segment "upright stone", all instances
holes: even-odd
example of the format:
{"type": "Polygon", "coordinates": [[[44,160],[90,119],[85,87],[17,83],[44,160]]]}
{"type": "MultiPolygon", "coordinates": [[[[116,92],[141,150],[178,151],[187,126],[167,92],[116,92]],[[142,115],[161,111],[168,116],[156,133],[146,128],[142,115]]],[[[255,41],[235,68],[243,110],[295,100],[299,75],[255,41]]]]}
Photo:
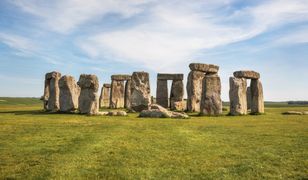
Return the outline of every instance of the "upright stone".
{"type": "Polygon", "coordinates": [[[110,91],[111,85],[109,84],[103,84],[103,86],[101,90],[101,93],[99,101],[100,107],[100,108],[104,108],[109,107],[110,101],[110,91]]]}
{"type": "Polygon", "coordinates": [[[251,103],[252,99],[251,92],[251,88],[249,87],[247,87],[247,91],[246,96],[247,94],[247,110],[251,109],[251,103]]]}
{"type": "Polygon", "coordinates": [[[246,92],[247,82],[245,78],[242,78],[230,77],[229,81],[230,87],[229,93],[230,103],[230,114],[233,115],[243,115],[247,114],[247,105],[246,92]]]}
{"type": "Polygon", "coordinates": [[[251,113],[254,114],[264,113],[264,106],[263,89],[261,81],[256,79],[254,80],[255,79],[251,80],[250,89],[251,87],[251,95],[252,99],[251,104],[251,113]]]}
{"type": "Polygon", "coordinates": [[[127,80],[125,86],[125,91],[124,106],[125,108],[130,109],[131,107],[131,80],[127,80]]]}
{"type": "Polygon", "coordinates": [[[187,110],[190,112],[200,112],[200,106],[202,91],[202,82],[205,75],[203,72],[197,71],[191,71],[188,76],[187,85],[186,87],[187,91],[187,110]]]}
{"type": "Polygon", "coordinates": [[[85,114],[94,115],[98,113],[99,107],[98,97],[97,92],[98,92],[99,84],[97,76],[93,75],[81,74],[79,80],[77,84],[78,84],[81,89],[80,95],[79,98],[79,105],[78,110],[79,108],[80,113],[85,114]]]}
{"type": "Polygon", "coordinates": [[[75,80],[74,77],[65,75],[66,76],[62,76],[59,81],[60,95],[60,111],[63,112],[71,112],[78,109],[78,100],[80,92],[80,89],[75,80]]]}
{"type": "Polygon", "coordinates": [[[200,115],[218,115],[222,114],[222,109],[221,90],[221,83],[220,78],[217,74],[214,74],[210,75],[206,75],[204,79],[203,80],[202,94],[200,110],[200,115]]]}
{"type": "Polygon", "coordinates": [[[44,103],[44,107],[49,111],[57,111],[60,109],[59,98],[59,94],[60,92],[58,82],[61,76],[61,73],[53,71],[54,72],[47,73],[45,76],[45,90],[43,99],[44,103]]]}
{"type": "Polygon", "coordinates": [[[157,105],[158,104],[165,108],[168,108],[168,85],[167,80],[157,80],[156,98],[157,105]]]}
{"type": "Polygon", "coordinates": [[[181,80],[173,80],[171,88],[170,99],[170,109],[172,110],[183,111],[184,109],[183,97],[184,95],[184,88],[183,81],[181,80]]]}
{"type": "Polygon", "coordinates": [[[111,86],[110,103],[110,108],[124,108],[124,102],[125,88],[124,81],[120,80],[122,81],[116,80],[112,80],[111,86]]]}
{"type": "Polygon", "coordinates": [[[134,72],[132,75],[131,94],[131,108],[136,111],[139,112],[148,108],[151,102],[150,88],[149,75],[147,72],[134,72]]]}

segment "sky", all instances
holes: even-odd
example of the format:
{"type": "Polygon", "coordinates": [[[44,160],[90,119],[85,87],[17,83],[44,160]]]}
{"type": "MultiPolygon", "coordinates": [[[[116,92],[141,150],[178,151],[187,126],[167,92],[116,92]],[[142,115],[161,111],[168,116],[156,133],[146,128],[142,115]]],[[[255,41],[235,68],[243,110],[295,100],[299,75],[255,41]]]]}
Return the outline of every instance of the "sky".
{"type": "Polygon", "coordinates": [[[154,97],[156,93],[156,79],[157,73],[183,73],[185,86],[190,62],[215,64],[220,66],[219,74],[222,82],[222,99],[228,102],[229,78],[233,72],[239,70],[253,70],[261,73],[261,80],[263,84],[265,100],[270,101],[301,100],[308,100],[308,0],[170,0],[166,1],[154,0],[18,0],[0,0],[0,96],[25,97],[39,97],[43,94],[44,74],[51,71],[59,71],[63,75],[73,75],[77,81],[81,73],[98,75],[100,84],[109,83],[111,74],[130,74],[135,71],[145,71],[150,73],[151,93],[154,97]]]}

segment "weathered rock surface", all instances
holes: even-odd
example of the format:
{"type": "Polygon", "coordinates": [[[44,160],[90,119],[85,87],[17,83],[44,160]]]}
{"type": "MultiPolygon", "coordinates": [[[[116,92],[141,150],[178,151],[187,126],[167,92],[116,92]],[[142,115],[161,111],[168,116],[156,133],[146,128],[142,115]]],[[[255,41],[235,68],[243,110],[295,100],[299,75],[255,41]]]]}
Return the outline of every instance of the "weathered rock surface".
{"type": "Polygon", "coordinates": [[[149,75],[147,72],[134,72],[132,75],[131,94],[131,107],[134,111],[139,112],[148,108],[151,102],[150,88],[149,75]]]}
{"type": "Polygon", "coordinates": [[[189,67],[191,70],[192,71],[199,71],[207,73],[217,73],[219,70],[219,66],[211,64],[195,63],[191,63],[189,66],[189,67]]]}
{"type": "Polygon", "coordinates": [[[109,107],[110,101],[110,93],[111,85],[109,84],[104,84],[101,90],[101,93],[99,101],[100,108],[104,108],[109,107]]]}
{"type": "Polygon", "coordinates": [[[185,75],[181,74],[170,74],[162,73],[158,73],[157,76],[157,80],[183,80],[183,76],[185,75]]]}
{"type": "Polygon", "coordinates": [[[125,86],[125,93],[124,102],[124,106],[125,108],[130,109],[131,107],[131,80],[127,80],[125,86]]]}
{"type": "Polygon", "coordinates": [[[61,73],[54,71],[53,72],[47,73],[46,72],[45,79],[45,84],[44,93],[43,97],[44,109],[50,111],[58,111],[60,108],[59,98],[60,90],[58,84],[58,82],[61,76],[61,73]]]}
{"type": "Polygon", "coordinates": [[[191,71],[188,76],[187,84],[186,88],[187,92],[187,111],[192,112],[200,112],[200,106],[202,91],[202,82],[205,75],[203,72],[197,71],[191,71]]]}
{"type": "Polygon", "coordinates": [[[160,118],[181,118],[181,119],[185,118],[189,118],[189,116],[187,114],[183,113],[181,113],[169,111],[165,108],[161,106],[156,104],[152,104],[151,106],[150,104],[149,110],[144,110],[140,113],[139,117],[143,117],[160,118]]]}
{"type": "Polygon", "coordinates": [[[156,98],[156,103],[162,106],[163,107],[168,108],[168,100],[169,102],[168,93],[168,85],[167,80],[157,80],[156,98]]]}
{"type": "Polygon", "coordinates": [[[230,115],[243,115],[247,114],[247,99],[246,94],[247,96],[246,90],[247,92],[247,80],[244,78],[242,78],[230,77],[229,81],[230,87],[229,93],[230,103],[230,115]]]}
{"type": "Polygon", "coordinates": [[[202,95],[200,109],[200,115],[218,115],[222,114],[222,109],[221,90],[221,83],[220,78],[217,74],[215,75],[206,75],[204,79],[203,78],[202,95]]]}
{"type": "Polygon", "coordinates": [[[111,86],[110,103],[110,108],[124,108],[124,102],[125,90],[124,81],[112,80],[111,86]]]}
{"type": "Polygon", "coordinates": [[[233,73],[234,77],[240,78],[253,79],[258,79],[260,78],[260,74],[258,72],[252,71],[247,71],[241,70],[243,71],[237,71],[233,73]]]}
{"type": "Polygon", "coordinates": [[[246,95],[247,99],[247,108],[248,110],[251,109],[251,103],[252,99],[251,95],[251,91],[250,87],[247,87],[247,91],[246,95]]]}
{"type": "Polygon", "coordinates": [[[252,78],[250,86],[251,90],[251,95],[252,99],[251,104],[251,113],[254,114],[264,113],[264,104],[263,91],[263,87],[261,82],[259,81],[261,80],[253,79],[252,78]]]}
{"type": "Polygon", "coordinates": [[[94,115],[98,114],[99,106],[97,91],[98,91],[99,83],[97,76],[93,75],[81,74],[79,80],[77,84],[78,84],[81,89],[80,95],[79,98],[79,104],[78,108],[80,112],[80,113],[85,114],[94,115]]]}
{"type": "Polygon", "coordinates": [[[78,109],[78,100],[80,92],[80,89],[75,80],[74,77],[65,75],[66,76],[62,76],[59,81],[60,95],[60,100],[59,98],[60,106],[60,111],[63,112],[70,112],[74,111],[78,109]]]}
{"type": "Polygon", "coordinates": [[[131,79],[131,75],[125,75],[119,74],[117,75],[113,75],[111,76],[111,80],[122,81],[132,80],[131,79]]]}
{"type": "Polygon", "coordinates": [[[184,89],[183,81],[181,80],[173,80],[171,87],[170,100],[170,109],[172,110],[183,111],[184,109],[183,103],[184,89]]]}

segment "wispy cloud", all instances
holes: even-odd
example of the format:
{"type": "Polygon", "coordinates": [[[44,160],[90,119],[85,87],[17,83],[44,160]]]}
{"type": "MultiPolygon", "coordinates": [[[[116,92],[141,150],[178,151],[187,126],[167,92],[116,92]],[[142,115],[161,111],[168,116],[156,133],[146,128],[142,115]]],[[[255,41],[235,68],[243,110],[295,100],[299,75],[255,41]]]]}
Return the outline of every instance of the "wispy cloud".
{"type": "Polygon", "coordinates": [[[92,21],[96,19],[103,17],[108,14],[113,13],[121,15],[123,18],[127,18],[141,11],[142,10],[139,6],[143,4],[148,1],[132,0],[125,0],[127,1],[116,0],[64,0],[43,1],[39,0],[30,0],[26,1],[22,0],[13,0],[12,3],[19,7],[26,12],[36,16],[43,19],[42,25],[47,25],[47,28],[60,33],[68,33],[70,32],[80,25],[88,21],[92,21]]]}
{"type": "Polygon", "coordinates": [[[23,53],[27,54],[31,54],[31,52],[35,50],[37,47],[30,39],[17,35],[9,33],[6,33],[0,32],[0,42],[1,42],[12,48],[17,50],[23,53]]]}
{"type": "Polygon", "coordinates": [[[231,2],[224,4],[220,2],[220,7],[214,4],[197,1],[191,5],[183,1],[170,1],[167,3],[158,3],[149,10],[150,15],[146,22],[124,29],[117,30],[110,32],[104,32],[89,37],[84,40],[81,47],[86,53],[92,57],[102,57],[109,53],[116,60],[142,65],[150,69],[159,71],[172,70],[176,64],[181,65],[191,60],[199,51],[213,48],[236,42],[247,40],[282,25],[289,23],[308,21],[308,4],[301,0],[288,1],[282,0],[275,0],[270,2],[266,1],[256,6],[245,8],[232,12],[228,18],[224,15],[217,15],[216,9],[229,6],[231,2]],[[207,11],[199,11],[199,7],[206,7],[207,11]]]}

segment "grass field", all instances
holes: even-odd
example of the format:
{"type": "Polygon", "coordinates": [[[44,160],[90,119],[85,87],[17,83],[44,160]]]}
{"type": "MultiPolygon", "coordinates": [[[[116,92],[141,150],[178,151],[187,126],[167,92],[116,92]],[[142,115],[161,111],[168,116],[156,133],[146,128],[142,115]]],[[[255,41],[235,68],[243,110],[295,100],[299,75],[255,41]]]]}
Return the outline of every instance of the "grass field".
{"type": "Polygon", "coordinates": [[[266,114],[259,116],[245,116],[233,117],[229,116],[213,117],[200,117],[194,116],[189,119],[159,119],[137,118],[137,114],[129,114],[129,117],[117,117],[91,116],[68,114],[46,114],[41,111],[42,105],[37,99],[0,98],[0,179],[44,179],[48,178],[65,179],[200,179],[308,179],[308,116],[281,115],[281,112],[289,110],[304,110],[308,111],[308,107],[266,106],[266,114]]]}

